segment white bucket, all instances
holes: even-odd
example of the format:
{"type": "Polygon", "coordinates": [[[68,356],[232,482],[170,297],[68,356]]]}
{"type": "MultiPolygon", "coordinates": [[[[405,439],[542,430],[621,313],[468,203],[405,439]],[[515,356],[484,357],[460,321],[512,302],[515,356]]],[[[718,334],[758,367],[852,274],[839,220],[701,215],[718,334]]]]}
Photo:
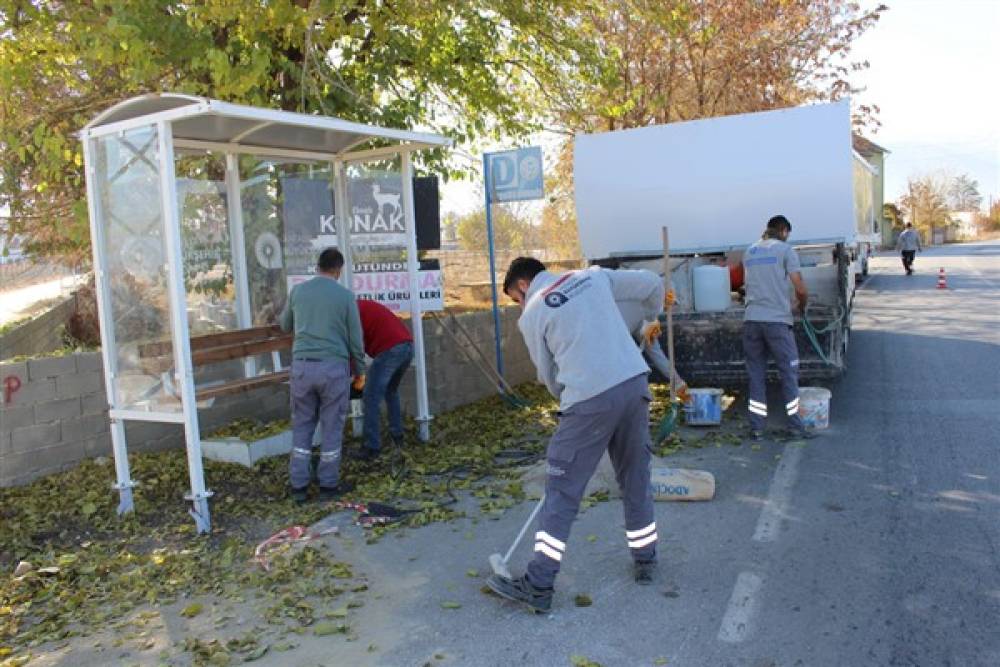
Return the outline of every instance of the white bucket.
{"type": "Polygon", "coordinates": [[[805,426],[810,429],[824,429],[829,427],[829,407],[832,394],[829,390],[821,387],[802,387],[799,391],[800,404],[799,414],[805,426]]]}

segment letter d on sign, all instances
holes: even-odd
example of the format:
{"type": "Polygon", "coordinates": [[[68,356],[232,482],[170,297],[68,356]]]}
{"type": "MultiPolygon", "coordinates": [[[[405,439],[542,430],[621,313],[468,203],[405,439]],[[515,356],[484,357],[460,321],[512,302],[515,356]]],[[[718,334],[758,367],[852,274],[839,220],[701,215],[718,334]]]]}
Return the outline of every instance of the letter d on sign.
{"type": "Polygon", "coordinates": [[[491,158],[490,173],[494,190],[502,190],[517,187],[516,179],[517,175],[516,163],[512,155],[496,155],[491,158]]]}

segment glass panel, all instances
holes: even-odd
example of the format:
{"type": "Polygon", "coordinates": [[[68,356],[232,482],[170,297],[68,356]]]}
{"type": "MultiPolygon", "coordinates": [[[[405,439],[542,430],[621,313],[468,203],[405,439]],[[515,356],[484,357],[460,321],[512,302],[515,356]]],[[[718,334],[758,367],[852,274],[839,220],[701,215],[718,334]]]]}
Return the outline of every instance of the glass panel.
{"type": "Polygon", "coordinates": [[[285,303],[289,284],[313,273],[318,253],[322,248],[336,244],[334,213],[334,193],[329,165],[288,161],[252,160],[244,158],[241,163],[242,198],[251,310],[255,326],[275,322],[285,303]]]}
{"type": "Polygon", "coordinates": [[[104,247],[100,249],[110,293],[110,311],[117,363],[117,374],[114,380],[119,398],[118,408],[176,413],[182,409],[173,384],[174,359],[171,340],[169,291],[158,157],[158,134],[154,125],[127,130],[113,137],[104,137],[95,142],[95,172],[98,213],[104,236],[104,247]]]}
{"type": "Polygon", "coordinates": [[[224,157],[211,154],[196,156],[180,156],[176,162],[178,208],[180,212],[184,279],[187,298],[189,332],[192,337],[200,335],[236,329],[237,325],[229,224],[227,211],[224,157]]]}

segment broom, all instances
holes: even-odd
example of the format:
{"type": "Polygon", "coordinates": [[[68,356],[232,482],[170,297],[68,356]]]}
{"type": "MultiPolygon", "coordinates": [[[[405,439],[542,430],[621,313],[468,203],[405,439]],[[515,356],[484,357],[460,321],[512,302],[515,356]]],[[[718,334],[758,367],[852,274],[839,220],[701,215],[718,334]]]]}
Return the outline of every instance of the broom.
{"type": "MultiPolygon", "coordinates": [[[[676,396],[674,348],[672,311],[673,303],[667,306],[667,349],[670,365],[670,375],[669,379],[670,395],[669,407],[666,413],[659,423],[656,434],[656,443],[661,443],[671,435],[676,426],[678,415],[676,396]]],[[[662,229],[663,249],[664,277],[666,292],[669,293],[672,287],[669,253],[669,239],[668,230],[665,225],[662,229]]]]}

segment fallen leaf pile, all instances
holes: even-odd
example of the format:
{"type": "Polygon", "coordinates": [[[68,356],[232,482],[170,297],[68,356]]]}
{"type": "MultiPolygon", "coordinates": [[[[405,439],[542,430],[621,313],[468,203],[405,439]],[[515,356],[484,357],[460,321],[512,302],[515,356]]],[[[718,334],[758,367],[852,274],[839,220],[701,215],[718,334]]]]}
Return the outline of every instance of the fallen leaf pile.
{"type": "MultiPolygon", "coordinates": [[[[160,662],[168,663],[181,651],[196,665],[222,665],[258,659],[268,653],[293,650],[299,643],[287,639],[294,634],[357,640],[350,611],[362,604],[367,579],[321,544],[277,551],[268,572],[250,563],[256,543],[290,525],[310,525],[333,511],[330,504],[295,505],[288,495],[287,458],[274,456],[251,468],[205,460],[206,487],[215,492],[210,502],[213,529],[210,535],[197,536],[183,496],[190,484],[184,450],[130,455],[131,476],[135,482],[135,513],[117,517],[118,494],[109,488],[115,477],[112,461],[97,459],[23,487],[0,489],[0,667],[24,664],[36,649],[47,650],[103,630],[115,631],[114,649],[159,652],[160,662]],[[163,646],[155,642],[155,631],[167,616],[178,617],[189,633],[163,646]],[[234,605],[251,606],[250,617],[234,619],[234,605]]],[[[369,541],[400,526],[415,527],[462,516],[452,505],[460,493],[477,499],[481,514],[495,517],[526,497],[518,477],[523,467],[539,460],[557,423],[556,404],[539,385],[526,385],[517,389],[530,405],[513,409],[497,396],[434,417],[431,443],[421,443],[409,434],[402,452],[387,451],[375,464],[354,460],[361,443],[345,438],[343,476],[357,486],[348,500],[387,503],[406,510],[401,521],[368,529],[369,541]]],[[[211,435],[219,437],[263,438],[287,428],[286,422],[262,424],[245,418],[211,435]]],[[[665,410],[666,392],[654,389],[653,424],[665,410]]],[[[675,435],[666,446],[670,453],[688,445],[675,435]]],[[[605,500],[607,495],[586,498],[585,506],[605,500]]],[[[444,601],[443,609],[459,609],[458,602],[444,601]]]]}
{"type": "MultiPolygon", "coordinates": [[[[256,543],[291,524],[309,525],[331,512],[329,504],[294,505],[287,494],[287,458],[267,458],[252,469],[205,460],[206,486],[214,492],[211,502],[213,532],[206,536],[196,535],[183,495],[189,484],[184,450],[130,455],[131,475],[135,482],[135,513],[119,518],[116,514],[118,493],[110,490],[115,470],[110,460],[89,460],[69,471],[41,479],[28,486],[0,490],[0,662],[22,660],[32,649],[111,628],[141,649],[153,645],[146,630],[136,625],[135,617],[142,609],[169,610],[190,622],[225,630],[227,618],[218,609],[227,603],[251,601],[259,615],[253,641],[188,636],[173,648],[187,652],[196,664],[223,664],[260,657],[270,650],[285,650],[284,643],[266,644],[263,630],[352,637],[348,610],[361,603],[337,598],[365,591],[364,577],[320,547],[309,546],[277,556],[269,573],[249,564],[256,543]],[[23,560],[19,577],[12,574],[23,560]]],[[[519,392],[534,402],[532,407],[514,410],[495,397],[435,417],[432,442],[424,444],[410,437],[400,456],[385,455],[376,465],[351,460],[360,443],[345,441],[344,477],[357,484],[352,499],[392,503],[415,510],[400,523],[415,527],[460,516],[448,504],[462,490],[478,498],[483,513],[499,513],[525,496],[505,455],[539,457],[555,424],[553,403],[540,387],[526,386],[519,392]]],[[[237,438],[260,426],[248,420],[230,426],[237,438]]],[[[396,525],[369,530],[373,538],[396,525]]]]}

